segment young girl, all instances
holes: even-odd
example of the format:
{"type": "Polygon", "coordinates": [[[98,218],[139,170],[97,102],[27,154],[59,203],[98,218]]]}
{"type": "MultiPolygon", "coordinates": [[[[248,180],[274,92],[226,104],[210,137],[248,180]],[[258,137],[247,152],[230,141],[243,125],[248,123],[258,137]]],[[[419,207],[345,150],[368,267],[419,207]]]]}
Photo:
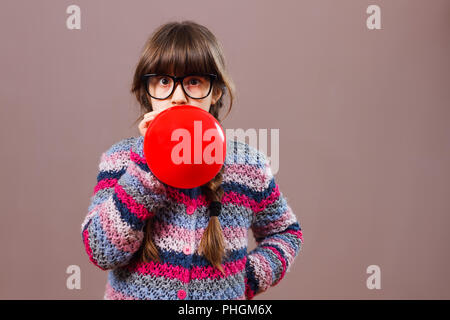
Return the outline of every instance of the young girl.
{"type": "Polygon", "coordinates": [[[235,87],[226,71],[222,48],[213,34],[205,27],[190,21],[168,23],[158,28],[148,40],[136,68],[131,92],[136,96],[144,115],[139,125],[140,136],[127,138],[115,144],[101,156],[97,181],[88,211],[81,227],[82,239],[90,261],[103,270],[109,270],[104,299],[249,299],[275,285],[285,276],[303,245],[302,232],[296,217],[275,181],[265,154],[243,142],[227,140],[227,151],[225,161],[219,173],[205,185],[190,189],[174,188],[159,181],[152,173],[146,163],[143,151],[144,135],[151,120],[161,111],[176,105],[193,105],[208,111],[219,121],[219,112],[223,105],[224,95],[229,94],[231,110],[235,87]],[[247,252],[248,239],[247,232],[251,228],[258,246],[254,250],[247,252]]]}

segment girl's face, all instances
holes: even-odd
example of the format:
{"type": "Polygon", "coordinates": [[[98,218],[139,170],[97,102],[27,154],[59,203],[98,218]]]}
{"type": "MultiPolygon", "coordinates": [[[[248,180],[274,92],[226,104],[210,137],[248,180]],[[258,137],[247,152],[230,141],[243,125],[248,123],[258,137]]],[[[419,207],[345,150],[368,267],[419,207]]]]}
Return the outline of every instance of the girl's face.
{"type": "Polygon", "coordinates": [[[151,104],[154,111],[160,112],[171,107],[181,105],[190,105],[198,107],[208,112],[209,112],[210,106],[216,102],[220,97],[222,93],[220,89],[219,94],[213,95],[213,89],[208,96],[202,99],[194,99],[186,95],[184,92],[180,82],[177,82],[176,86],[171,96],[163,100],[155,99],[148,96],[151,100],[151,104]]]}

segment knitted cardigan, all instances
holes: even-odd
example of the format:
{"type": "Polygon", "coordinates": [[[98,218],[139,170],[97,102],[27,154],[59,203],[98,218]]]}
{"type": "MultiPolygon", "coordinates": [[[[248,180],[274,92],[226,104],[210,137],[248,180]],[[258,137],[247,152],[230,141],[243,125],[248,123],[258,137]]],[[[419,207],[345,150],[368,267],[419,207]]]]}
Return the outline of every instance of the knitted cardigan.
{"type": "Polygon", "coordinates": [[[218,300],[251,299],[279,282],[292,265],[303,244],[302,232],[297,219],[275,181],[268,161],[263,153],[243,142],[227,139],[227,150],[224,164],[222,209],[219,218],[225,241],[225,256],[221,264],[225,272],[225,276],[203,256],[197,252],[202,235],[209,221],[209,204],[199,187],[190,189],[174,188],[159,181],[148,168],[143,151],[144,136],[123,139],[101,155],[97,180],[87,214],[81,226],[81,235],[85,250],[91,262],[102,270],[109,270],[103,299],[157,299],[218,300]],[[137,253],[143,243],[145,223],[149,219],[153,219],[152,236],[162,261],[139,262],[137,253]],[[251,228],[258,247],[247,253],[248,238],[247,232],[251,228]]]}

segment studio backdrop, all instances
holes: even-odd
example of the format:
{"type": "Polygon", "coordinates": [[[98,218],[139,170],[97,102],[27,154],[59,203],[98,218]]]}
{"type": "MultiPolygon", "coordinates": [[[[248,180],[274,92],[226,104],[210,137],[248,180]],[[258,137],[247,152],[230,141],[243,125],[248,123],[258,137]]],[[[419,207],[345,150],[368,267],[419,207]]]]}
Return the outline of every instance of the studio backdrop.
{"type": "MultiPolygon", "coordinates": [[[[0,12],[0,88],[1,212],[0,237],[3,250],[0,262],[0,299],[103,299],[108,273],[92,263],[83,241],[81,225],[86,216],[95,187],[102,153],[122,139],[140,136],[136,120],[141,114],[140,104],[131,92],[133,76],[145,42],[157,27],[171,21],[193,21],[210,29],[223,47],[227,71],[235,86],[233,108],[221,123],[228,136],[253,145],[270,159],[272,173],[302,230],[302,244],[295,253],[281,239],[271,257],[286,258],[285,254],[296,255],[292,264],[278,266],[283,272],[281,281],[253,299],[449,299],[450,239],[450,139],[450,2],[445,0],[423,1],[418,0],[226,1],[85,1],[21,1],[3,0],[0,12]]],[[[248,253],[258,245],[249,229],[248,253]]],[[[281,274],[273,272],[268,280],[277,280],[281,274]]],[[[267,268],[277,269],[267,258],[267,268]]]]}

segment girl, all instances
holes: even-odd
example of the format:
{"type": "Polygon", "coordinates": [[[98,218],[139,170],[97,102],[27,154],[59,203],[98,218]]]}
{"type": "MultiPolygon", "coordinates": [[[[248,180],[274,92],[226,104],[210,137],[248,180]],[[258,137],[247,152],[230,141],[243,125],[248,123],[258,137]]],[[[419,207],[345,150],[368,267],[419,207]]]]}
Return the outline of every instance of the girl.
{"type": "Polygon", "coordinates": [[[81,227],[82,239],[90,261],[103,270],[109,270],[104,299],[250,299],[278,283],[289,269],[302,246],[302,232],[295,215],[275,182],[266,155],[245,143],[227,139],[227,152],[225,162],[217,175],[205,185],[190,189],[174,188],[159,181],[152,173],[146,163],[143,152],[144,135],[151,120],[161,111],[176,105],[193,105],[209,111],[218,121],[225,94],[230,98],[229,112],[233,103],[234,87],[225,69],[223,50],[214,35],[205,27],[190,21],[168,23],[159,27],[148,40],[136,68],[131,91],[140,103],[143,115],[138,126],[141,136],[127,138],[115,144],[101,156],[97,181],[88,211],[81,227]],[[251,228],[258,246],[247,253],[247,231],[251,228]]]}

